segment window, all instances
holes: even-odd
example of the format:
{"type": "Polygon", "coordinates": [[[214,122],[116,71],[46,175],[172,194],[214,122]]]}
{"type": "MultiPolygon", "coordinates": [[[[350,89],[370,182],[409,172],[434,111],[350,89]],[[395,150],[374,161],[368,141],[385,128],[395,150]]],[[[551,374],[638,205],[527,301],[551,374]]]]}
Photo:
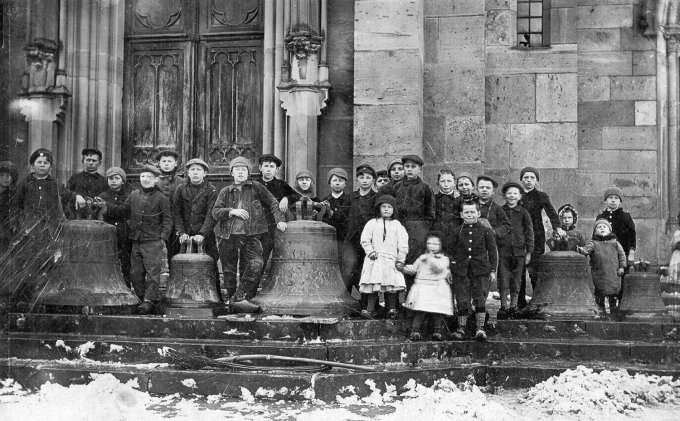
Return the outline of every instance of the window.
{"type": "Polygon", "coordinates": [[[517,0],[517,31],[518,45],[526,48],[530,48],[546,46],[550,44],[550,39],[549,18],[550,14],[549,5],[549,0],[517,0]]]}

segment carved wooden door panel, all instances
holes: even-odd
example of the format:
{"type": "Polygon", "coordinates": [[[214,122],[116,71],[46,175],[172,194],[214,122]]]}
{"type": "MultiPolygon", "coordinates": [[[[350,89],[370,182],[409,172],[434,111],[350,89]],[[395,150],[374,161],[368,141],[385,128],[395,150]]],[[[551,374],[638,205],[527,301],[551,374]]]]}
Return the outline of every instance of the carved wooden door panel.
{"type": "Polygon", "coordinates": [[[226,174],[230,160],[238,155],[254,159],[262,150],[263,31],[263,0],[126,0],[126,50],[124,96],[123,166],[134,174],[146,163],[155,163],[155,154],[164,149],[176,149],[184,162],[193,157],[201,157],[211,164],[211,174],[226,174]]]}

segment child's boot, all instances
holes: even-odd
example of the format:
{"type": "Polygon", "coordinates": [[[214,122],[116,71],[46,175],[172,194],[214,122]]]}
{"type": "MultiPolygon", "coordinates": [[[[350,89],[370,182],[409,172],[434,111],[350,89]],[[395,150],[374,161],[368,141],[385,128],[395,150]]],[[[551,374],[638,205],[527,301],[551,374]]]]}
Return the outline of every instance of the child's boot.
{"type": "Polygon", "coordinates": [[[362,297],[366,296],[365,298],[366,302],[366,306],[361,313],[362,317],[369,319],[374,317],[374,310],[378,297],[377,293],[371,293],[369,294],[362,294],[362,297]]]}
{"type": "Polygon", "coordinates": [[[437,341],[442,341],[443,339],[441,331],[442,331],[442,326],[443,320],[441,315],[436,314],[436,315],[431,316],[434,317],[433,324],[433,329],[432,340],[437,341]]]}
{"type": "Polygon", "coordinates": [[[484,326],[486,319],[486,312],[475,312],[476,322],[476,330],[475,339],[478,341],[487,341],[487,336],[484,330],[484,326]]]}
{"type": "Polygon", "coordinates": [[[421,312],[417,312],[413,320],[410,337],[410,341],[417,341],[421,340],[421,336],[420,331],[423,322],[425,318],[425,313],[421,312]]]}
{"type": "Polygon", "coordinates": [[[610,316],[614,317],[618,316],[618,297],[615,295],[613,295],[608,297],[610,312],[610,316]]]}
{"type": "Polygon", "coordinates": [[[468,316],[466,315],[462,316],[460,314],[458,317],[458,326],[456,330],[451,335],[454,340],[464,340],[465,338],[465,331],[467,323],[468,316]]]}
{"type": "Polygon", "coordinates": [[[385,293],[384,295],[385,299],[385,303],[387,312],[387,318],[391,319],[395,319],[397,317],[398,313],[397,307],[399,299],[398,297],[398,293],[385,293]]]}

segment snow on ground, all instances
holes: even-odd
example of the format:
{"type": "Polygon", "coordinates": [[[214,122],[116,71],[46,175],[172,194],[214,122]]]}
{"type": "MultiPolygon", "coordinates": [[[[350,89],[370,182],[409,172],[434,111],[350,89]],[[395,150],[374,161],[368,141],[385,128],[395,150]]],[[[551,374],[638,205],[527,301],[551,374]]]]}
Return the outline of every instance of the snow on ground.
{"type": "Polygon", "coordinates": [[[639,419],[652,419],[656,421],[677,420],[680,409],[680,382],[667,377],[631,375],[624,371],[595,373],[583,366],[552,378],[526,391],[502,391],[498,394],[486,394],[470,382],[458,384],[442,378],[431,387],[425,387],[410,379],[403,393],[398,394],[395,386],[389,385],[381,391],[372,380],[366,381],[372,393],[366,397],[357,397],[352,386],[344,388],[333,404],[316,401],[278,401],[255,398],[269,395],[264,388],[254,393],[242,387],[241,399],[227,398],[219,395],[205,396],[174,395],[158,397],[139,391],[136,379],[123,384],[110,374],[97,375],[89,385],[72,385],[68,387],[47,383],[34,393],[28,393],[12,380],[0,381],[0,418],[4,421],[42,420],[65,421],[94,420],[98,421],[139,420],[158,421],[167,419],[208,421],[217,420],[386,420],[420,419],[434,421],[450,419],[492,421],[511,419],[515,421],[548,419],[552,421],[599,420],[606,417],[608,421],[639,419]]]}

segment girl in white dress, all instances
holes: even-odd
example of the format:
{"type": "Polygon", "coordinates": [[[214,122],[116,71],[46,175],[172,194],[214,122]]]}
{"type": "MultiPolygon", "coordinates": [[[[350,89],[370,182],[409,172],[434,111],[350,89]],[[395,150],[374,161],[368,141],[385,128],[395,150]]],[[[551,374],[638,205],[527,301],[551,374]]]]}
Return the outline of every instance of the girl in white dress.
{"type": "Polygon", "coordinates": [[[442,253],[441,232],[429,232],[427,236],[426,244],[427,252],[422,255],[412,264],[404,266],[404,273],[415,275],[415,281],[406,299],[404,306],[416,312],[413,322],[410,339],[416,341],[421,339],[421,327],[428,317],[433,320],[433,329],[432,340],[442,341],[442,333],[443,317],[453,315],[453,304],[450,283],[452,279],[450,269],[450,259],[442,253]]]}
{"type": "Polygon", "coordinates": [[[365,296],[367,305],[361,312],[362,316],[368,318],[373,317],[376,303],[378,299],[378,292],[383,292],[385,296],[385,301],[388,319],[397,317],[398,292],[406,288],[404,277],[402,273],[406,256],[408,252],[408,234],[400,222],[396,220],[396,200],[391,196],[385,195],[378,198],[375,205],[378,216],[368,221],[363,229],[361,237],[361,244],[366,254],[359,285],[359,292],[365,296]]]}

